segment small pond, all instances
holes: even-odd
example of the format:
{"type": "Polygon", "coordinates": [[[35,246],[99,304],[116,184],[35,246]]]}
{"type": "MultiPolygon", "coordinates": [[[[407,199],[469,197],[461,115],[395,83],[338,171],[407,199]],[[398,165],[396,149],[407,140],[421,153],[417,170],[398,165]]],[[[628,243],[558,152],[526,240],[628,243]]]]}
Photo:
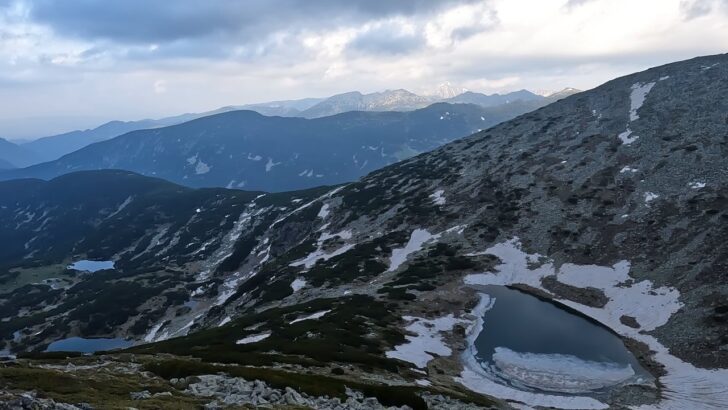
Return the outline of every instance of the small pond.
{"type": "Polygon", "coordinates": [[[46,350],[48,352],[70,352],[93,353],[97,351],[102,351],[125,348],[132,346],[134,342],[118,338],[88,338],[73,337],[65,339],[59,340],[51,343],[46,350]]]}
{"type": "Polygon", "coordinates": [[[483,316],[483,330],[475,340],[476,358],[483,368],[495,381],[525,390],[573,393],[597,392],[611,387],[632,383],[641,383],[651,380],[651,376],[638,362],[619,337],[603,326],[583,316],[569,311],[553,303],[519,291],[502,286],[486,286],[483,292],[495,300],[492,306],[483,316]]]}
{"type": "Polygon", "coordinates": [[[102,270],[114,269],[115,264],[114,261],[97,261],[85,260],[81,260],[70,264],[67,268],[79,271],[89,272],[93,273],[102,270]]]}

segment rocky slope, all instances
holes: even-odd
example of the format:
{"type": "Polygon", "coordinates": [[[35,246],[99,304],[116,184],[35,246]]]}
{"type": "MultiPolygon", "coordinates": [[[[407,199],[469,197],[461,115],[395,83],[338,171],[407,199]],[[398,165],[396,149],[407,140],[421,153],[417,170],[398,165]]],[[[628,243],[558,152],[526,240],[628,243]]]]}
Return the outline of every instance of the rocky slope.
{"type": "Polygon", "coordinates": [[[376,169],[431,149],[536,108],[534,103],[517,103],[487,108],[462,104],[438,104],[412,112],[353,112],[317,119],[266,117],[250,111],[235,111],[212,116],[170,127],[137,131],[81,149],[58,160],[24,169],[3,172],[0,179],[28,177],[49,179],[72,171],[102,169],[123,169],[166,179],[179,184],[195,187],[222,187],[274,191],[283,191],[352,181],[376,169]]]}
{"type": "MultiPolygon", "coordinates": [[[[80,305],[65,305],[70,314],[62,314],[57,302],[81,292],[87,276],[55,295],[49,285],[38,285],[4,294],[3,333],[21,331],[17,340],[5,339],[11,350],[45,347],[51,333],[90,336],[127,333],[138,340],[157,343],[137,346],[130,351],[153,362],[144,367],[170,383],[173,378],[257,370],[259,379],[282,381],[302,391],[312,389],[293,375],[304,374],[336,389],[355,382],[395,389],[404,398],[394,405],[422,406],[423,397],[436,393],[474,402],[474,392],[502,400],[479,405],[576,408],[719,409],[728,401],[727,272],[728,171],[724,159],[728,151],[728,56],[720,55],[679,62],[619,78],[443,147],[374,172],[358,182],[317,192],[255,196],[233,191],[184,191],[186,195],[204,195],[210,220],[190,234],[185,222],[193,211],[174,220],[143,220],[144,231],[115,243],[103,240],[116,230],[95,229],[74,238],[74,253],[119,260],[118,270],[98,276],[101,283],[121,283],[133,275],[149,275],[145,288],[158,284],[157,275],[177,281],[180,297],[140,292],[113,328],[93,327],[68,319],[80,305]],[[505,387],[489,380],[472,360],[471,340],[484,325],[480,319],[488,301],[480,286],[491,284],[515,286],[564,305],[599,322],[620,336],[659,382],[565,396],[505,387]],[[197,261],[166,250],[171,246],[183,246],[189,241],[209,252],[197,261]],[[159,254],[154,270],[131,260],[159,254]],[[49,311],[57,313],[53,322],[29,319],[49,311]],[[15,318],[9,315],[20,307],[27,313],[15,318]],[[195,358],[172,360],[160,353],[195,358]]],[[[37,213],[56,206],[50,199],[6,200],[2,221],[25,220],[23,209],[37,213]]],[[[25,267],[28,253],[36,268],[68,260],[70,252],[46,252],[30,243],[25,255],[21,246],[11,264],[25,267]]],[[[97,221],[127,202],[120,195],[96,211],[83,212],[90,221],[97,221]]],[[[112,218],[116,227],[135,226],[132,212],[112,218]]],[[[158,213],[144,201],[141,209],[170,218],[162,207],[158,213]]],[[[44,222],[33,217],[27,235],[44,222]]],[[[380,391],[367,395],[393,397],[380,391]]]]}

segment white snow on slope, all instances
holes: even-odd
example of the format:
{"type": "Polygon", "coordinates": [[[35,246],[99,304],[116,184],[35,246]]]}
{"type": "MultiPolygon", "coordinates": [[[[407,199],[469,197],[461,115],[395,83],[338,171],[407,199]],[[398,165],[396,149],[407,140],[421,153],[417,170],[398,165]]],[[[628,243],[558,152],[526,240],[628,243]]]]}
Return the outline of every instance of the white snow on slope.
{"type": "Polygon", "coordinates": [[[324,310],[326,311],[321,311],[305,316],[297,318],[291,321],[290,324],[292,324],[307,320],[311,320],[318,319],[324,316],[330,312],[332,311],[330,310],[324,310]]]}
{"type": "Polygon", "coordinates": [[[702,182],[695,181],[688,184],[688,186],[692,189],[701,189],[705,187],[706,187],[706,183],[702,182]]]}
{"type": "MultiPolygon", "coordinates": [[[[637,83],[631,86],[630,100],[629,123],[640,118],[637,112],[642,106],[648,94],[655,84],[655,82],[643,83],[645,84],[637,83]]],[[[624,145],[628,145],[637,140],[640,136],[633,135],[628,122],[625,132],[619,133],[618,137],[624,145]]]]}
{"type": "Polygon", "coordinates": [[[439,189],[429,196],[432,200],[435,205],[443,205],[446,203],[446,199],[443,195],[445,190],[439,189]]]}
{"type": "Polygon", "coordinates": [[[291,287],[294,293],[304,288],[307,284],[306,280],[300,278],[296,278],[291,284],[291,287]]]}
{"type": "MultiPolygon", "coordinates": [[[[248,211],[242,213],[231,229],[222,239],[220,247],[204,262],[205,269],[204,269],[197,275],[196,280],[200,282],[208,279],[214,269],[224,260],[232,254],[233,248],[244,229],[252,219],[252,215],[248,211]]],[[[199,249],[195,253],[199,252],[209,244],[206,243],[199,249]]],[[[213,241],[217,238],[212,238],[211,241],[213,241]]]]}
{"type": "Polygon", "coordinates": [[[632,143],[640,137],[636,135],[632,136],[632,132],[628,127],[625,131],[619,134],[618,137],[622,142],[624,145],[628,145],[632,143]]]}
{"type": "MultiPolygon", "coordinates": [[[[641,410],[672,410],[693,408],[723,410],[728,400],[728,369],[700,369],[670,354],[669,350],[653,336],[643,333],[664,325],[674,313],[682,307],[677,289],[667,287],[656,287],[649,281],[634,282],[629,275],[630,263],[622,260],[611,267],[605,266],[565,264],[557,271],[550,262],[532,270],[528,268],[527,261],[535,256],[522,252],[519,240],[515,238],[507,242],[497,245],[484,251],[499,257],[503,263],[496,267],[496,273],[468,275],[464,281],[473,284],[528,284],[548,293],[540,284],[540,278],[555,275],[558,281],[577,287],[591,286],[602,290],[609,300],[603,308],[594,308],[564,299],[558,301],[600,322],[622,336],[645,343],[655,353],[653,358],[663,365],[667,374],[659,379],[663,387],[662,401],[655,405],[646,405],[634,408],[641,410]],[[620,323],[621,315],[633,316],[641,327],[635,329],[620,323]]],[[[499,396],[500,393],[509,394],[501,385],[492,386],[493,382],[482,376],[478,371],[477,362],[469,361],[466,354],[466,368],[461,376],[461,382],[467,386],[483,393],[509,399],[519,400],[529,405],[546,405],[536,403],[536,398],[523,396],[519,399],[509,396],[499,396]]],[[[481,300],[483,306],[472,313],[481,323],[472,337],[476,337],[482,327],[482,315],[487,309],[488,300],[481,300]]],[[[558,401],[555,407],[566,408],[601,408],[597,407],[570,407],[565,398],[558,396],[545,396],[558,401]]],[[[487,299],[487,295],[481,295],[481,299],[487,299]]]]}
{"type": "Polygon", "coordinates": [[[265,339],[269,337],[271,334],[269,331],[268,333],[264,333],[248,336],[244,338],[240,339],[235,342],[239,345],[244,344],[255,343],[265,339]]]}
{"type": "Polygon", "coordinates": [[[125,199],[125,201],[121,203],[117,209],[107,216],[105,219],[109,219],[120,213],[122,211],[133,201],[133,196],[130,196],[125,199]]]}
{"type": "Polygon", "coordinates": [[[304,266],[309,269],[315,265],[317,261],[322,260],[326,261],[334,257],[345,253],[355,246],[352,244],[347,244],[329,253],[319,248],[311,253],[306,257],[300,260],[291,263],[290,266],[304,266]]]}
{"type": "Polygon", "coordinates": [[[649,93],[655,84],[655,82],[650,82],[643,84],[637,83],[632,86],[632,90],[630,96],[630,103],[631,107],[630,112],[630,121],[634,121],[640,118],[637,112],[640,109],[644,102],[648,93],[649,93]]]}
{"type": "Polygon", "coordinates": [[[195,173],[198,175],[206,174],[210,171],[211,167],[207,164],[200,160],[199,159],[195,167],[195,173]]]}
{"type": "Polygon", "coordinates": [[[421,229],[415,229],[411,234],[411,236],[404,248],[393,249],[390,261],[390,265],[387,271],[390,272],[399,268],[406,260],[409,255],[422,249],[422,245],[431,240],[439,238],[440,234],[432,235],[427,230],[421,229]]]}
{"type": "Polygon", "coordinates": [[[273,167],[282,164],[279,162],[273,162],[273,159],[269,157],[265,167],[266,172],[270,172],[273,167]]]}
{"type": "Polygon", "coordinates": [[[644,200],[646,204],[648,204],[659,197],[659,195],[651,192],[646,192],[644,195],[644,200]]]}
{"type": "Polygon", "coordinates": [[[158,332],[161,328],[163,326],[164,322],[162,321],[154,326],[145,336],[143,340],[145,342],[153,342],[158,332]]]}
{"type": "Polygon", "coordinates": [[[326,219],[330,213],[329,208],[329,204],[323,204],[317,216],[318,217],[322,219],[326,219]]]}
{"type": "Polygon", "coordinates": [[[588,392],[621,384],[631,379],[636,374],[630,365],[623,366],[616,363],[587,361],[571,355],[555,354],[521,353],[503,347],[496,347],[492,359],[502,375],[523,385],[545,391],[564,392],[576,394],[588,392]]]}
{"type": "Polygon", "coordinates": [[[452,331],[454,325],[464,320],[454,318],[452,314],[443,317],[434,319],[428,319],[409,316],[403,316],[404,320],[410,322],[404,329],[411,333],[415,333],[415,336],[409,335],[405,336],[407,342],[401,345],[396,346],[394,350],[386,352],[386,357],[403,360],[414,364],[420,368],[424,368],[430,360],[434,359],[432,353],[442,356],[451,356],[452,350],[443,342],[441,332],[447,332],[452,331]]]}
{"type": "Polygon", "coordinates": [[[344,230],[334,234],[330,234],[326,232],[322,232],[317,242],[317,249],[304,258],[290,263],[289,266],[305,266],[307,270],[315,265],[318,260],[327,260],[344,253],[353,248],[356,244],[346,244],[339,248],[333,251],[328,253],[322,249],[324,242],[330,239],[338,237],[344,240],[352,239],[352,231],[344,230]]]}
{"type": "Polygon", "coordinates": [[[624,173],[629,172],[634,173],[638,171],[636,168],[632,168],[628,166],[624,166],[620,171],[620,173],[624,173]]]}

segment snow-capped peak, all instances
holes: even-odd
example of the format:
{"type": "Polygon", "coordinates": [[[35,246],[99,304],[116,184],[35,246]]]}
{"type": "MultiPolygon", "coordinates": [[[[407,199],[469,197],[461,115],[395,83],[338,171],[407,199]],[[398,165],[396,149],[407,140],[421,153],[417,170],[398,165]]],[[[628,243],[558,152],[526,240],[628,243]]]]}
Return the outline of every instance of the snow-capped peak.
{"type": "Polygon", "coordinates": [[[469,91],[463,87],[455,86],[448,81],[445,82],[440,84],[435,89],[428,93],[428,95],[435,96],[444,99],[452,98],[469,91]]]}

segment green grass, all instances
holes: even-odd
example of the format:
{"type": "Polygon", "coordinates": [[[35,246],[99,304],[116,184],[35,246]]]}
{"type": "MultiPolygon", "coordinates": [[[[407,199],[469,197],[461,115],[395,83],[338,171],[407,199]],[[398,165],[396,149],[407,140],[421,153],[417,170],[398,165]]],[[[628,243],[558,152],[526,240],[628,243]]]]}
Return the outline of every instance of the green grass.
{"type": "Polygon", "coordinates": [[[56,278],[63,279],[65,284],[71,284],[77,281],[74,277],[63,273],[66,271],[66,264],[56,264],[39,267],[19,268],[12,269],[8,272],[12,275],[6,282],[0,282],[0,294],[10,292],[25,285],[36,283],[41,283],[44,279],[56,278]]]}
{"type": "Polygon", "coordinates": [[[205,361],[259,366],[280,363],[321,366],[331,363],[347,363],[395,372],[406,364],[384,357],[383,352],[404,341],[404,337],[395,326],[397,319],[388,310],[384,303],[368,296],[355,295],[339,299],[319,299],[302,304],[281,308],[273,308],[259,313],[246,315],[225,326],[202,331],[183,337],[131,348],[129,352],[150,354],[163,353],[196,357],[205,361]],[[259,342],[237,346],[236,341],[246,336],[264,331],[270,332],[271,336],[259,342]],[[310,320],[289,324],[293,319],[322,310],[332,311],[318,320],[310,320]],[[256,324],[263,324],[253,331],[242,330],[256,324]],[[373,332],[377,337],[368,337],[373,332]]]}
{"type": "Polygon", "coordinates": [[[166,408],[185,409],[195,409],[200,408],[204,401],[177,392],[163,381],[143,379],[139,375],[127,374],[115,374],[104,372],[83,373],[79,372],[68,374],[56,370],[26,367],[1,367],[0,372],[0,389],[20,391],[37,391],[41,397],[50,398],[60,402],[69,403],[88,403],[96,408],[111,409],[127,409],[131,407],[142,409],[162,409],[166,408]],[[164,391],[172,391],[173,397],[161,397],[140,401],[134,401],[130,399],[130,393],[147,390],[152,393],[164,391]]]}

